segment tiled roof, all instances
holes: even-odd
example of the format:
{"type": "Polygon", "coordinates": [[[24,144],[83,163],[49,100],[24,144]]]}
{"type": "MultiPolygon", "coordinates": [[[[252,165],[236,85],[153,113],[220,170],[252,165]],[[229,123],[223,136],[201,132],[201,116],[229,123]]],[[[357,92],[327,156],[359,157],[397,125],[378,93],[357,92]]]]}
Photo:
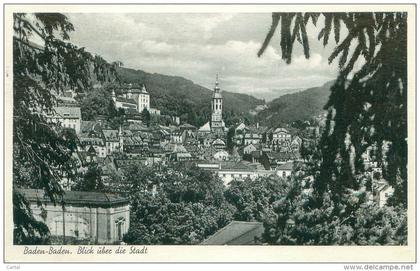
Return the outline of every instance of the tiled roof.
{"type": "Polygon", "coordinates": [[[219,138],[218,138],[212,142],[212,145],[225,145],[225,142],[219,138]]]}
{"type": "Polygon", "coordinates": [[[141,88],[135,88],[128,90],[127,89],[127,93],[129,90],[131,93],[135,93],[148,94],[148,93],[144,84],[143,84],[141,88]]]}
{"type": "Polygon", "coordinates": [[[104,136],[107,141],[112,140],[116,141],[117,140],[119,139],[118,134],[118,130],[115,130],[105,129],[103,130],[102,131],[104,136]]]}
{"type": "Polygon", "coordinates": [[[289,162],[282,164],[277,167],[277,170],[292,170],[293,168],[293,164],[292,162],[289,162]]]}
{"type": "Polygon", "coordinates": [[[121,102],[132,104],[134,104],[136,106],[137,104],[135,100],[134,99],[130,99],[122,97],[116,97],[116,101],[121,102]]]}
{"type": "Polygon", "coordinates": [[[153,146],[149,148],[149,151],[154,154],[159,154],[164,152],[163,148],[157,146],[153,146]]]}
{"type": "Polygon", "coordinates": [[[96,122],[97,121],[86,121],[82,120],[81,123],[81,128],[80,128],[82,132],[89,132],[89,131],[94,129],[96,122]]]}
{"type": "Polygon", "coordinates": [[[194,129],[194,130],[198,128],[188,123],[185,123],[179,126],[180,129],[194,129]]]}
{"type": "MultiPolygon", "coordinates": [[[[103,206],[105,207],[123,203],[127,203],[128,205],[129,200],[125,198],[115,194],[96,192],[74,191],[65,191],[63,198],[63,202],[66,204],[76,204],[98,206],[103,206]]],[[[31,202],[39,202],[37,201],[46,202],[51,202],[50,198],[46,195],[44,191],[39,189],[18,189],[18,191],[25,196],[25,198],[31,202]]]]}
{"type": "Polygon", "coordinates": [[[132,136],[128,137],[124,137],[123,140],[124,140],[123,143],[127,145],[143,145],[143,141],[141,137],[137,136],[132,136]]]}
{"type": "Polygon", "coordinates": [[[137,131],[138,130],[151,130],[148,127],[140,123],[132,122],[128,124],[127,127],[124,127],[125,130],[137,131]]]}
{"type": "Polygon", "coordinates": [[[276,129],[275,129],[273,133],[287,133],[288,135],[289,131],[284,128],[278,128],[276,129]]]}
{"type": "Polygon", "coordinates": [[[253,149],[257,150],[259,146],[260,145],[254,144],[249,144],[245,146],[244,145],[243,149],[253,149]]]}
{"type": "Polygon", "coordinates": [[[207,123],[200,127],[199,130],[201,132],[210,132],[211,130],[210,124],[208,121],[207,123]]]}
{"type": "Polygon", "coordinates": [[[188,152],[184,146],[179,144],[175,144],[169,143],[164,146],[164,150],[168,152],[177,153],[188,153],[188,152]]]}
{"type": "Polygon", "coordinates": [[[79,137],[79,140],[82,145],[98,145],[103,146],[104,144],[103,140],[102,138],[90,137],[79,137]]]}
{"type": "Polygon", "coordinates": [[[236,130],[242,130],[246,128],[246,125],[244,123],[240,123],[235,129],[236,130]]]}
{"type": "Polygon", "coordinates": [[[177,152],[176,155],[178,158],[190,158],[192,157],[190,153],[186,152],[177,152]]]}
{"type": "Polygon", "coordinates": [[[200,244],[203,245],[248,245],[255,244],[255,239],[260,238],[264,230],[263,223],[259,222],[232,221],[232,222],[209,237],[200,244]]]}
{"type": "Polygon", "coordinates": [[[58,96],[57,99],[58,99],[58,103],[60,104],[72,106],[77,105],[77,101],[73,98],[72,97],[58,96]]]}
{"type": "Polygon", "coordinates": [[[81,112],[80,107],[66,106],[57,106],[59,107],[54,107],[56,114],[57,115],[63,118],[70,119],[81,119],[81,112]]]}
{"type": "Polygon", "coordinates": [[[227,161],[229,162],[221,162],[221,169],[224,170],[253,170],[253,168],[241,162],[233,162],[227,161]]]}
{"type": "Polygon", "coordinates": [[[144,158],[139,158],[135,159],[114,159],[114,162],[117,168],[125,168],[141,164],[142,166],[146,161],[146,159],[144,158]]]}

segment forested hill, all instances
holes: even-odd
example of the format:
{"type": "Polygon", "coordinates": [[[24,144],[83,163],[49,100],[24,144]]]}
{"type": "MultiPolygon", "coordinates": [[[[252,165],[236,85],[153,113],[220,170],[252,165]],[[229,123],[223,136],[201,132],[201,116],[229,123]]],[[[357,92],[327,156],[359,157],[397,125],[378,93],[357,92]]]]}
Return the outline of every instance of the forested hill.
{"type": "MultiPolygon", "coordinates": [[[[187,121],[192,124],[197,125],[201,125],[209,120],[210,112],[210,103],[212,94],[211,90],[196,84],[182,77],[174,76],[169,76],[155,73],[153,74],[138,70],[130,69],[121,67],[116,69],[123,83],[127,83],[140,84],[144,83],[151,95],[151,106],[160,109],[163,114],[172,114],[179,115],[183,121],[187,121]]],[[[265,102],[249,95],[223,91],[223,86],[221,86],[224,99],[224,112],[230,117],[243,115],[248,113],[252,109],[265,102]]]]}
{"type": "Polygon", "coordinates": [[[330,94],[330,89],[334,82],[335,81],[330,81],[319,87],[315,87],[291,94],[284,95],[268,103],[268,107],[260,112],[257,116],[258,121],[259,121],[265,125],[273,126],[277,126],[283,123],[299,120],[309,120],[310,118],[319,114],[323,111],[323,108],[327,102],[330,94]]]}

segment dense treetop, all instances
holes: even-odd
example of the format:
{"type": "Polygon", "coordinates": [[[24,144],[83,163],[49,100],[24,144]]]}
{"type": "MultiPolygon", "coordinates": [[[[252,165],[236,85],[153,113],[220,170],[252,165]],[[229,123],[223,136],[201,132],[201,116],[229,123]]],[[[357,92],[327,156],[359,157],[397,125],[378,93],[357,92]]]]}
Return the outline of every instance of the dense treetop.
{"type": "Polygon", "coordinates": [[[334,201],[338,201],[348,189],[358,190],[362,185],[357,176],[363,172],[362,154],[371,148],[375,158],[382,166],[385,178],[395,189],[394,204],[407,204],[407,56],[407,13],[395,12],[384,13],[380,12],[345,12],[341,13],[272,13],[272,24],[258,55],[264,52],[279,27],[282,58],[287,64],[292,61],[293,47],[296,41],[302,46],[305,56],[310,58],[310,49],[306,29],[307,24],[311,23],[319,28],[319,40],[322,40],[324,47],[332,38],[337,45],[329,57],[330,63],[338,59],[339,75],[331,89],[331,94],[325,108],[328,112],[326,128],[319,146],[322,153],[320,172],[316,177],[316,190],[321,201],[323,193],[332,190],[334,201]],[[361,61],[364,65],[359,69],[355,68],[356,61],[361,61]],[[344,37],[340,35],[340,28],[344,28],[348,31],[344,37]]]}

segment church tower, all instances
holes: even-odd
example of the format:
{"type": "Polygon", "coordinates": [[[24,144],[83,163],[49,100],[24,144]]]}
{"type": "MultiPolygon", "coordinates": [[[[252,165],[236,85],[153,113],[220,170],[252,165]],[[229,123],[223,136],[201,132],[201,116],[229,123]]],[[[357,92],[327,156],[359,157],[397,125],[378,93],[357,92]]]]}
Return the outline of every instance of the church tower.
{"type": "Polygon", "coordinates": [[[224,124],[222,118],[223,97],[222,96],[220,92],[219,84],[218,79],[218,74],[216,74],[216,80],[214,89],[213,93],[212,102],[211,106],[212,106],[211,124],[211,128],[212,132],[223,132],[224,130],[224,124]]]}

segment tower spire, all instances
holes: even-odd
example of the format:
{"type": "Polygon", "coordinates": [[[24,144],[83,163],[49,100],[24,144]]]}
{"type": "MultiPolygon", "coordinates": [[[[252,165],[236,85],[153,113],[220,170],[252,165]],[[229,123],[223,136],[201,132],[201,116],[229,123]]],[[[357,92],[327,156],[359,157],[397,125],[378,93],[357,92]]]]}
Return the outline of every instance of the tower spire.
{"type": "Polygon", "coordinates": [[[216,73],[216,74],[215,89],[214,87],[215,92],[219,92],[220,88],[219,87],[218,73],[216,73]]]}

